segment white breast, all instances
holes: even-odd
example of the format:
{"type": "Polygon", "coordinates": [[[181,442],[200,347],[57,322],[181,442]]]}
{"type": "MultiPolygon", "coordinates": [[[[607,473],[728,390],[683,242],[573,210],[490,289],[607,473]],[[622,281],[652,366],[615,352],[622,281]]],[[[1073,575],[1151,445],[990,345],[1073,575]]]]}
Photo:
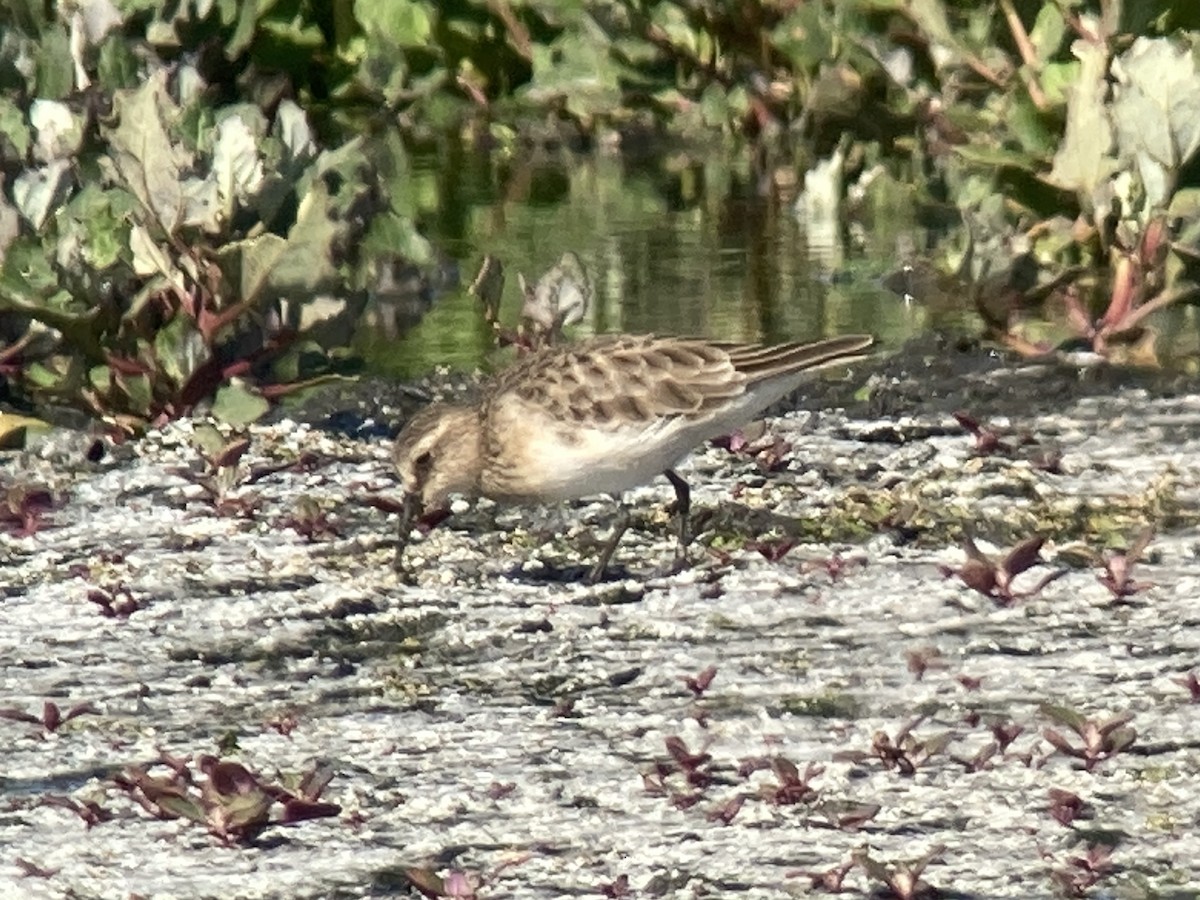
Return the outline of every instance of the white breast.
{"type": "Polygon", "coordinates": [[[546,503],[602,493],[618,494],[651,481],[665,470],[674,467],[697,443],[685,434],[690,430],[682,419],[657,423],[645,428],[626,427],[610,430],[579,428],[569,441],[559,440],[549,432],[531,443],[528,454],[538,462],[536,481],[528,486],[546,503]]]}
{"type": "Polygon", "coordinates": [[[648,482],[675,465],[700,443],[740,427],[803,380],[797,373],[757,383],[709,416],[701,419],[665,418],[645,425],[633,424],[590,427],[583,423],[566,422],[546,414],[541,408],[514,397],[502,399],[491,407],[481,488],[483,495],[506,502],[554,502],[602,493],[620,493],[648,482]]]}

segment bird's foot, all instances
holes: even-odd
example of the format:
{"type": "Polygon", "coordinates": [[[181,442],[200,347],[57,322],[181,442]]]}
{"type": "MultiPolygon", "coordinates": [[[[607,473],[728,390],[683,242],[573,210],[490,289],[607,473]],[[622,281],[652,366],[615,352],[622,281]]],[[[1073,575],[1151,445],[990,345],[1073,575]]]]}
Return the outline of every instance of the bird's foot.
{"type": "Polygon", "coordinates": [[[620,540],[629,528],[631,521],[629,511],[622,509],[619,519],[614,525],[612,534],[601,550],[594,565],[589,572],[585,582],[590,585],[594,585],[602,580],[620,540]]]}
{"type": "Polygon", "coordinates": [[[660,569],[658,573],[658,577],[671,577],[677,575],[690,568],[693,564],[689,556],[685,547],[678,547],[673,559],[670,563],[660,569]]]}
{"type": "Polygon", "coordinates": [[[408,585],[412,585],[416,583],[416,572],[413,566],[410,565],[405,553],[407,546],[405,542],[402,542],[397,545],[392,565],[393,570],[402,584],[408,585]]]}

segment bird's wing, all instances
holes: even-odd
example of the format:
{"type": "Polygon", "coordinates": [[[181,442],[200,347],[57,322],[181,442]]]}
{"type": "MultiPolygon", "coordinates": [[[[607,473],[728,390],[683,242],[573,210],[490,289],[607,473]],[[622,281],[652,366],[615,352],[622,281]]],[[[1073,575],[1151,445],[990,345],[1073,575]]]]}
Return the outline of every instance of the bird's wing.
{"type": "Polygon", "coordinates": [[[746,376],[739,372],[731,360],[730,344],[720,346],[703,341],[621,336],[595,339],[539,353],[507,372],[496,394],[514,396],[558,420],[607,427],[647,423],[657,419],[678,417],[699,418],[745,391],[746,376]]]}

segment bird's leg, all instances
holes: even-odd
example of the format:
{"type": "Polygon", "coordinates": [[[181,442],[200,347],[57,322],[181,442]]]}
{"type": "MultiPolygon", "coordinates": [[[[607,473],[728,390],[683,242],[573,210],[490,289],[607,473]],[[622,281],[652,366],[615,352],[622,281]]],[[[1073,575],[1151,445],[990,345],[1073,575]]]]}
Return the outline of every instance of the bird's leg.
{"type": "Polygon", "coordinates": [[[678,517],[678,543],[674,570],[678,571],[687,565],[686,551],[691,539],[690,530],[690,488],[686,481],[671,468],[663,472],[664,476],[669,480],[675,490],[676,498],[672,508],[678,517]]]}
{"type": "Polygon", "coordinates": [[[619,506],[618,518],[614,524],[612,534],[608,541],[601,550],[596,562],[587,577],[587,584],[596,584],[601,580],[621,539],[630,526],[631,520],[630,512],[618,498],[619,506]]]}
{"type": "Polygon", "coordinates": [[[397,546],[393,566],[394,570],[399,573],[407,573],[405,558],[405,552],[411,537],[411,531],[422,512],[422,505],[418,496],[414,494],[409,494],[405,496],[399,521],[397,546]]]}

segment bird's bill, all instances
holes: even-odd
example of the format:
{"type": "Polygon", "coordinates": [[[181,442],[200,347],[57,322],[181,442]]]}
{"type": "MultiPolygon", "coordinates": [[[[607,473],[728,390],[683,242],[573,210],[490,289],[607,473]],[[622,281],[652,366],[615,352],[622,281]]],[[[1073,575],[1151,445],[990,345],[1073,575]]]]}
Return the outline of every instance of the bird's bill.
{"type": "Polygon", "coordinates": [[[429,509],[425,505],[419,494],[411,493],[405,495],[400,515],[399,532],[401,541],[406,542],[414,527],[425,533],[435,527],[450,516],[450,509],[445,506],[429,509]]]}
{"type": "Polygon", "coordinates": [[[399,521],[399,532],[401,543],[406,542],[414,526],[420,519],[424,512],[424,505],[419,495],[415,493],[409,493],[405,495],[399,521]]]}

